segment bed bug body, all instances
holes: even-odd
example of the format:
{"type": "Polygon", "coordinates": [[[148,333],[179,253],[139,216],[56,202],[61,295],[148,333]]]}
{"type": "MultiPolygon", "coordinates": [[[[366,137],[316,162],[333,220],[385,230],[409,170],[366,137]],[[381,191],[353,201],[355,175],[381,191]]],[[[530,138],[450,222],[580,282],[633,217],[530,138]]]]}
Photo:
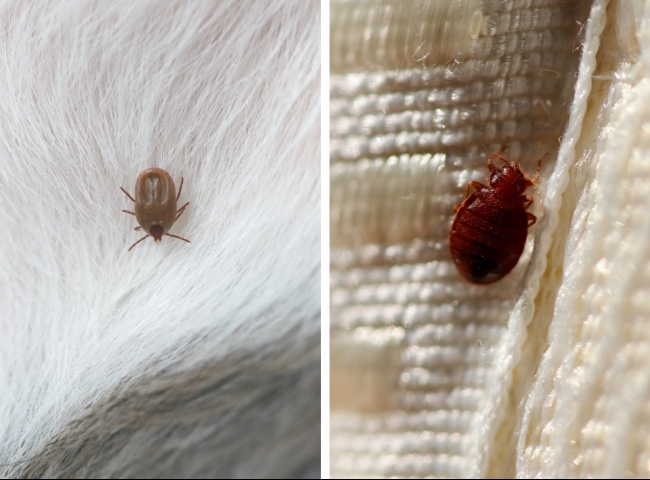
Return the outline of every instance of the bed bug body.
{"type": "Polygon", "coordinates": [[[122,191],[135,203],[135,213],[127,210],[122,211],[136,216],[139,226],[136,230],[142,229],[149,234],[132,244],[129,250],[149,236],[153,237],[156,242],[160,242],[164,234],[191,243],[188,239],[167,233],[169,230],[188,205],[189,201],[177,211],[177,202],[182,190],[183,178],[177,195],[172,177],[164,169],[152,168],[144,171],[137,177],[135,189],[135,199],[121,186],[122,191]]]}
{"type": "Polygon", "coordinates": [[[536,216],[526,211],[534,199],[523,192],[530,186],[535,185],[540,176],[541,160],[539,161],[536,176],[532,178],[516,163],[508,161],[500,156],[506,148],[502,149],[489,157],[487,164],[489,171],[489,187],[477,182],[470,182],[467,186],[465,199],[457,208],[450,236],[450,246],[452,258],[462,276],[472,283],[479,284],[488,284],[498,281],[510,272],[516,265],[524,249],[528,228],[536,222],[536,216]],[[498,159],[505,164],[500,169],[492,163],[498,159]],[[471,195],[470,188],[477,190],[471,195]]]}

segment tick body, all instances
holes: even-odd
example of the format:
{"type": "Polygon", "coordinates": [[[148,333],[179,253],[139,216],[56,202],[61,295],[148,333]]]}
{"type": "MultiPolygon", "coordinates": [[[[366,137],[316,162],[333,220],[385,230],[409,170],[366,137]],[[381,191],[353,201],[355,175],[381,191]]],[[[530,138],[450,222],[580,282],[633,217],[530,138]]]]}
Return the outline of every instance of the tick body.
{"type": "Polygon", "coordinates": [[[138,230],[143,229],[148,234],[130,246],[129,251],[136,245],[150,236],[157,242],[161,241],[163,235],[165,235],[191,243],[188,239],[167,233],[178,218],[183,213],[189,202],[177,210],[177,202],[182,190],[183,182],[182,178],[178,193],[176,194],[175,185],[171,176],[164,169],[152,168],[144,171],[137,177],[135,189],[135,200],[123,187],[119,187],[135,204],[135,213],[127,210],[121,211],[134,215],[140,226],[134,229],[138,230]]]}
{"type": "Polygon", "coordinates": [[[516,265],[524,249],[528,228],[536,222],[536,216],[526,211],[533,201],[532,197],[523,194],[528,187],[536,184],[540,176],[541,158],[538,164],[536,176],[532,178],[516,163],[508,161],[499,156],[505,151],[505,147],[489,157],[487,164],[489,170],[488,187],[478,182],[470,182],[467,186],[465,199],[456,209],[456,214],[450,234],[450,246],[452,258],[462,276],[470,282],[477,284],[488,284],[498,281],[510,272],[516,265]],[[500,168],[494,165],[496,159],[505,164],[500,168]],[[470,194],[470,188],[476,189],[474,193],[470,194]]]}

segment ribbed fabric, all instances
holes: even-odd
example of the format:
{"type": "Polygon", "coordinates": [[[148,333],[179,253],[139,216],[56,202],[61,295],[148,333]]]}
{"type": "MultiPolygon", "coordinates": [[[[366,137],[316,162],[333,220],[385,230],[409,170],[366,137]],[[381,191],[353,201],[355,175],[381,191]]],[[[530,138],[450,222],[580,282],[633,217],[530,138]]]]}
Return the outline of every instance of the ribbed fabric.
{"type": "MultiPolygon", "coordinates": [[[[573,127],[573,141],[558,158],[559,139],[568,129],[568,120],[582,126],[591,85],[583,82],[583,109],[572,108],[582,44],[588,33],[597,47],[602,30],[585,28],[592,2],[566,2],[554,0],[453,2],[332,1],[331,6],[331,371],[331,472],[333,477],[436,477],[539,476],[544,453],[521,437],[524,426],[532,431],[543,423],[529,418],[542,408],[539,404],[526,405],[547,342],[564,259],[556,255],[547,271],[546,252],[553,251],[553,231],[572,220],[563,210],[562,195],[570,179],[569,160],[573,159],[580,129],[573,127]],[[462,280],[450,258],[448,236],[454,211],[471,179],[487,183],[486,149],[491,152],[507,141],[509,147],[504,156],[533,173],[538,159],[545,154],[541,186],[529,192],[537,199],[531,210],[540,220],[530,232],[524,255],[513,273],[492,286],[473,286],[462,280]],[[534,305],[538,292],[544,293],[544,305],[534,305]],[[553,277],[545,284],[545,272],[553,277]]],[[[591,79],[582,66],[581,78],[591,79]]]]}
{"type": "Polygon", "coordinates": [[[574,105],[586,107],[584,120],[577,115],[568,125],[565,144],[576,144],[574,155],[566,148],[568,180],[558,208],[558,226],[549,256],[547,273],[541,280],[542,290],[537,303],[544,306],[535,319],[548,326],[541,338],[531,337],[540,355],[529,355],[533,362],[522,362],[517,373],[528,370],[527,381],[520,384],[521,398],[517,413],[520,420],[517,433],[517,474],[522,477],[592,477],[613,478],[650,476],[650,373],[647,360],[650,355],[650,336],[648,328],[650,317],[650,216],[647,211],[650,174],[650,3],[639,2],[612,2],[606,10],[604,2],[594,2],[581,68],[585,73],[584,84],[578,83],[574,105]]]}

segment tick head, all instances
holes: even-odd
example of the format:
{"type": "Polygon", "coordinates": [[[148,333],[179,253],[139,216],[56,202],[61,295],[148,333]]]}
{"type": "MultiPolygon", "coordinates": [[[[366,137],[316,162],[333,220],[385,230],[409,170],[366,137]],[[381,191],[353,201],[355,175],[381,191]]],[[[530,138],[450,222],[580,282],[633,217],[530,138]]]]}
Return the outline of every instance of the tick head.
{"type": "Polygon", "coordinates": [[[156,242],[160,242],[162,237],[164,234],[164,230],[162,226],[158,225],[153,225],[150,229],[150,234],[154,239],[156,242]]]}

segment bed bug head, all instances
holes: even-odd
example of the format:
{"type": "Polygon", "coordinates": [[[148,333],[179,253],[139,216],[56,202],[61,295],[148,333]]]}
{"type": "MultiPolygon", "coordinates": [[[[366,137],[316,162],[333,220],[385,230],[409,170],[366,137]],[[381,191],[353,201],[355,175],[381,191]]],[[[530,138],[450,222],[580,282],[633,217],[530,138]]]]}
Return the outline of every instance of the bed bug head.
{"type": "Polygon", "coordinates": [[[541,164],[541,159],[540,159],[535,177],[531,178],[529,174],[517,163],[513,162],[509,162],[499,156],[499,160],[504,161],[504,166],[500,168],[496,167],[491,162],[487,163],[490,169],[489,179],[489,183],[492,188],[499,191],[502,195],[511,196],[520,196],[529,187],[536,184],[540,174],[541,164]]]}
{"type": "Polygon", "coordinates": [[[504,146],[490,156],[487,161],[487,165],[490,171],[489,178],[489,185],[503,195],[516,197],[522,194],[528,187],[536,184],[540,176],[542,158],[546,155],[539,159],[535,177],[531,178],[525,170],[517,163],[511,162],[500,156],[508,147],[504,146]],[[500,168],[493,164],[497,160],[504,164],[500,168]]]}
{"type": "Polygon", "coordinates": [[[515,163],[510,163],[500,168],[496,168],[490,172],[489,179],[489,183],[491,187],[505,195],[510,195],[514,196],[521,195],[529,186],[533,184],[533,181],[519,165],[515,163]]]}

